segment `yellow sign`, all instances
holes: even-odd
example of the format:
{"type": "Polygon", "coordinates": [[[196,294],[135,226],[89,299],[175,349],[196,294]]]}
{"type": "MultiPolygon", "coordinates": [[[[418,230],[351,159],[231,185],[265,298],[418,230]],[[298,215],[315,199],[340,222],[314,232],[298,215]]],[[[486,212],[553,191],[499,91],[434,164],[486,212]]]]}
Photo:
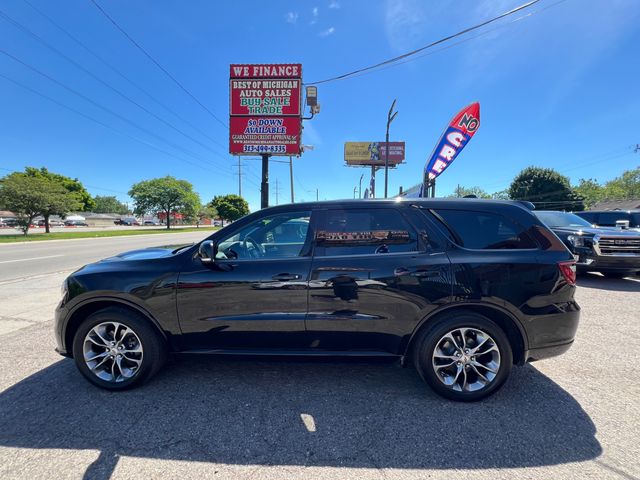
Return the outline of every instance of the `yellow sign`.
{"type": "MultiPolygon", "coordinates": [[[[381,166],[385,165],[386,146],[385,142],[346,142],[344,146],[344,158],[347,165],[366,165],[381,166]]],[[[403,162],[405,157],[405,142],[389,142],[389,165],[394,166],[403,162]]]]}

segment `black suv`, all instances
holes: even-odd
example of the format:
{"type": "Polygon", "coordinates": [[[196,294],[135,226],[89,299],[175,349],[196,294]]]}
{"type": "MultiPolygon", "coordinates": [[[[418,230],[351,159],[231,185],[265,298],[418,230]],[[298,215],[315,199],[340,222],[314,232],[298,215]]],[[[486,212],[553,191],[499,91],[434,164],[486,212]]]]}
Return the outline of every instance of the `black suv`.
{"type": "Polygon", "coordinates": [[[579,308],[575,301],[575,267],[572,253],[526,208],[518,203],[468,199],[341,201],[285,205],[258,211],[218,231],[200,243],[175,249],[157,248],[129,252],[85,266],[66,279],[55,323],[58,352],[73,357],[81,373],[92,383],[114,391],[140,384],[160,368],[168,353],[395,357],[416,367],[423,379],[439,394],[457,400],[478,400],[496,391],[506,379],[513,365],[561,354],[572,345],[579,318],[579,308]]]}
{"type": "Polygon", "coordinates": [[[606,227],[597,227],[590,224],[587,220],[572,213],[555,211],[536,211],[535,213],[566,245],[576,255],[578,272],[595,271],[611,278],[620,278],[640,272],[640,233],[632,231],[606,227]]]}

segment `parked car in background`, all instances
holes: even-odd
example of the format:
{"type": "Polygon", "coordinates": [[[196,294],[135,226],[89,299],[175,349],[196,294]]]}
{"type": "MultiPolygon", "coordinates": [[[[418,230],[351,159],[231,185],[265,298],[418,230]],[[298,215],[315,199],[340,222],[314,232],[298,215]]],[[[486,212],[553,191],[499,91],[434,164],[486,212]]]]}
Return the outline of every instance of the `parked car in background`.
{"type": "Polygon", "coordinates": [[[594,226],[603,227],[613,227],[632,230],[635,231],[640,232],[640,210],[609,210],[605,211],[594,211],[576,212],[577,215],[586,220],[594,226]]]}
{"type": "Polygon", "coordinates": [[[535,211],[534,213],[557,235],[574,254],[577,260],[577,268],[579,272],[593,271],[603,273],[606,277],[619,278],[640,272],[640,233],[608,227],[596,227],[580,216],[572,213],[555,211],[535,211]]]}
{"type": "Polygon", "coordinates": [[[139,222],[136,218],[132,217],[124,217],[120,219],[115,221],[114,222],[115,225],[132,226],[140,226],[139,222]]]}
{"type": "Polygon", "coordinates": [[[497,391],[507,378],[513,366],[561,354],[572,346],[581,311],[575,300],[575,261],[569,250],[527,208],[516,202],[467,199],[400,200],[340,201],[283,205],[257,211],[218,231],[197,244],[174,248],[153,248],[125,253],[81,268],[64,281],[62,300],[56,311],[55,331],[58,353],[72,357],[83,377],[104,389],[121,390],[141,384],[159,370],[169,353],[390,357],[416,367],[423,379],[440,395],[460,401],[479,400],[497,391]]]}
{"type": "Polygon", "coordinates": [[[145,220],[143,223],[144,226],[157,226],[161,225],[161,223],[157,221],[151,220],[145,220]]]}
{"type": "Polygon", "coordinates": [[[18,219],[14,218],[0,218],[0,227],[9,228],[13,228],[18,227],[18,219]]]}
{"type": "MultiPolygon", "coordinates": [[[[50,227],[63,226],[65,223],[63,221],[50,219],[49,221],[49,225],[50,227]]],[[[37,222],[37,226],[40,227],[45,227],[45,221],[46,220],[42,219],[37,222]]]]}
{"type": "Polygon", "coordinates": [[[79,220],[66,220],[63,224],[67,227],[88,227],[88,225],[86,222],[79,220]]]}

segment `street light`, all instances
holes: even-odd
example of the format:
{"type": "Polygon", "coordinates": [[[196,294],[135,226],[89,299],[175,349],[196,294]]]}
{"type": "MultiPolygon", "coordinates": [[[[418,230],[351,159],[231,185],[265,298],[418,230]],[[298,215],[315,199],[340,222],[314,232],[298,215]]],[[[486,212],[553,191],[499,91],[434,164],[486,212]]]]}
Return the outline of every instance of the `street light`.
{"type": "Polygon", "coordinates": [[[362,192],[361,188],[362,182],[364,175],[365,174],[362,174],[359,181],[359,188],[358,190],[359,194],[359,198],[362,199],[362,192]]]}
{"type": "Polygon", "coordinates": [[[389,148],[389,128],[391,123],[395,118],[398,112],[392,112],[396,103],[396,99],[394,99],[392,104],[389,110],[386,128],[386,138],[385,161],[385,175],[384,198],[386,199],[388,195],[388,170],[389,148]]]}

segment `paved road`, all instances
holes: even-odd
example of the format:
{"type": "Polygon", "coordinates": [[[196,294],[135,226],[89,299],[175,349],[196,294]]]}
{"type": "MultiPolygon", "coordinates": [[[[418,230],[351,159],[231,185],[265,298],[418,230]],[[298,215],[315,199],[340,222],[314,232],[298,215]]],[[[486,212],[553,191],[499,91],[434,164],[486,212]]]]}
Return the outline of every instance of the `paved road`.
{"type": "Polygon", "coordinates": [[[0,244],[0,282],[20,278],[78,268],[83,265],[128,250],[162,245],[191,243],[199,240],[211,234],[209,229],[201,232],[194,232],[95,238],[0,244]]]}
{"type": "MultiPolygon", "coordinates": [[[[447,402],[429,391],[414,371],[381,361],[301,361],[218,359],[184,359],[169,365],[146,386],[129,392],[111,393],[95,389],[80,377],[71,361],[53,353],[51,298],[57,301],[60,281],[67,272],[47,273],[45,267],[37,278],[6,280],[0,284],[0,325],[14,322],[12,328],[0,329],[0,479],[137,479],[141,478],[306,479],[498,479],[640,479],[640,442],[640,386],[636,366],[640,362],[638,315],[640,308],[640,279],[612,280],[593,275],[581,278],[578,299],[584,310],[575,346],[564,356],[516,369],[503,389],[486,401],[470,405],[447,402]],[[42,303],[28,303],[28,296],[42,299],[42,303]]],[[[122,244],[96,245],[95,257],[118,250],[122,244]]],[[[150,244],[163,243],[162,239],[148,237],[150,244]]],[[[67,252],[87,250],[67,245],[67,252]]]]}

